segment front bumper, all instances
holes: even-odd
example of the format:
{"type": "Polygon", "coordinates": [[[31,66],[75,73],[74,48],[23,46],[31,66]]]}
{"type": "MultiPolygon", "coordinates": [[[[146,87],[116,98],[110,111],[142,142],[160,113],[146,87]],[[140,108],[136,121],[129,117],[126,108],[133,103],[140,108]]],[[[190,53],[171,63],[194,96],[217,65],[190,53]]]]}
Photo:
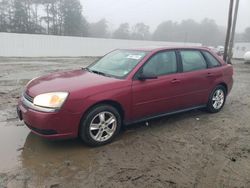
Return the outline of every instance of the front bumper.
{"type": "Polygon", "coordinates": [[[17,112],[19,119],[24,121],[25,124],[29,127],[32,132],[42,137],[50,139],[61,139],[74,138],[78,136],[78,129],[81,117],[81,114],[74,114],[67,111],[62,110],[62,109],[57,111],[51,112],[42,112],[32,108],[32,104],[23,97],[22,96],[18,103],[17,108],[17,112]]]}

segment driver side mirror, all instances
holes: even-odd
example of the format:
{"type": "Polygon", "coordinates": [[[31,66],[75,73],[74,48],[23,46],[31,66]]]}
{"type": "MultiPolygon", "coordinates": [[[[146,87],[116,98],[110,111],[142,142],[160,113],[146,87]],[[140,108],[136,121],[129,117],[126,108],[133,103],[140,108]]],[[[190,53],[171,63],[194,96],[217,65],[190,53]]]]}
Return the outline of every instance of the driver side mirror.
{"type": "Polygon", "coordinates": [[[138,79],[142,81],[144,80],[151,79],[157,79],[158,78],[154,73],[149,71],[145,71],[143,68],[142,70],[138,76],[138,79]]]}

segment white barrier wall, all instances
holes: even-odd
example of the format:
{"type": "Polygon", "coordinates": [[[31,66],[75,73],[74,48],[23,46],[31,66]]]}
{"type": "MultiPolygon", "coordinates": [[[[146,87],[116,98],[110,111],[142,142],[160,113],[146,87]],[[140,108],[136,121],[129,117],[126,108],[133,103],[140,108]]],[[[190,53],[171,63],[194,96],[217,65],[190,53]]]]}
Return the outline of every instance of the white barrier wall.
{"type": "Polygon", "coordinates": [[[101,56],[110,51],[114,49],[121,48],[141,47],[150,46],[174,46],[178,45],[187,46],[201,46],[201,44],[195,43],[178,43],[170,42],[148,41],[125,40],[111,39],[93,38],[73,37],[46,35],[17,34],[13,33],[0,33],[0,57],[64,57],[90,56],[101,56]]]}
{"type": "Polygon", "coordinates": [[[250,51],[250,43],[235,43],[234,48],[233,54],[233,58],[239,59],[243,59],[246,52],[250,51]]]}

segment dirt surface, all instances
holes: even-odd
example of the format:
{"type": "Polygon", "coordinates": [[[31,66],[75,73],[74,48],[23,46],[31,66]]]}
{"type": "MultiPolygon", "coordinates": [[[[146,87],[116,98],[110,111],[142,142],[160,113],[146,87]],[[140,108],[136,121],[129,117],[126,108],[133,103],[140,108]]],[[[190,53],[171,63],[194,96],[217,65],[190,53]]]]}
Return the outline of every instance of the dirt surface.
{"type": "Polygon", "coordinates": [[[130,126],[112,143],[103,147],[91,148],[84,145],[80,140],[56,141],[49,141],[41,138],[31,133],[22,122],[18,121],[15,109],[16,104],[24,86],[31,78],[60,70],[76,69],[85,66],[95,58],[82,58],[80,59],[0,59],[0,187],[34,188],[85,187],[171,187],[250,187],[250,66],[239,62],[235,62],[234,86],[222,111],[216,114],[209,114],[201,110],[192,111],[173,116],[150,121],[148,125],[143,123],[130,126]]]}

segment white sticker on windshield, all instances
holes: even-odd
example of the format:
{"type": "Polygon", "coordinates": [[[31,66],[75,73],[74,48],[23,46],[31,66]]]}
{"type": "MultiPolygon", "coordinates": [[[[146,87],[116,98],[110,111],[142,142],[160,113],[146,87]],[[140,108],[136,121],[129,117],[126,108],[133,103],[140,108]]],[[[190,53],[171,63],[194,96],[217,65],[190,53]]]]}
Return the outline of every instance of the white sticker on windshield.
{"type": "Polygon", "coordinates": [[[141,59],[142,56],[140,55],[128,55],[126,58],[138,60],[141,59]]]}
{"type": "Polygon", "coordinates": [[[124,74],[125,76],[128,72],[129,71],[124,71],[123,75],[124,74]]]}

